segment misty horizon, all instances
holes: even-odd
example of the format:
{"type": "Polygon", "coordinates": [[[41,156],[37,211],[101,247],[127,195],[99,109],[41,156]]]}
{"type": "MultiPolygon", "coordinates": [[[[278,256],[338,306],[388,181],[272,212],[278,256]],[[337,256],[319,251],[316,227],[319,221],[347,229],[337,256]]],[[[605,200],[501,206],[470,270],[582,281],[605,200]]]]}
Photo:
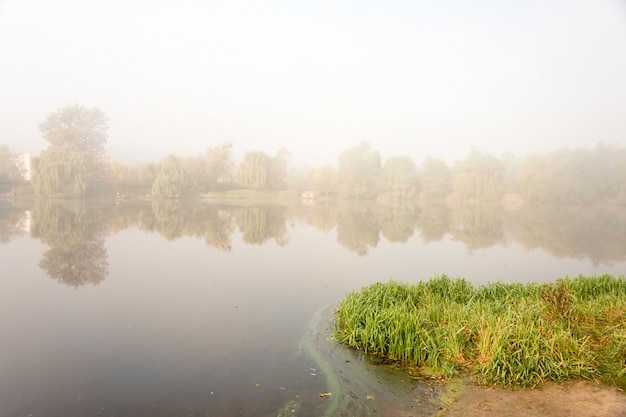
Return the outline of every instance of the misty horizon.
{"type": "Polygon", "coordinates": [[[218,143],[233,142],[236,158],[249,149],[273,153],[283,148],[291,152],[293,165],[334,163],[339,152],[366,141],[385,158],[403,154],[418,162],[426,156],[451,162],[464,158],[473,150],[498,156],[548,153],[561,148],[593,148],[599,143],[624,146],[626,138],[622,109],[626,107],[626,7],[617,1],[522,4],[513,2],[429,3],[399,1],[387,6],[349,1],[297,4],[229,2],[129,4],[125,2],[21,2],[10,0],[0,3],[0,50],[3,56],[0,142],[21,153],[37,153],[46,147],[37,127],[51,111],[72,104],[101,108],[111,120],[106,152],[115,159],[156,160],[168,154],[193,156],[218,143]]]}

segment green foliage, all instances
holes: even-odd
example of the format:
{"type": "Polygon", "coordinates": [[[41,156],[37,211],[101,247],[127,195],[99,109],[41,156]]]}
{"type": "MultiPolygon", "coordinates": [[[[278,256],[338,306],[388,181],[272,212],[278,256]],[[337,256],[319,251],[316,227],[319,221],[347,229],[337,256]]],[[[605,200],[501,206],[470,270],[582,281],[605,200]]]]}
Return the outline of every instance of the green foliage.
{"type": "Polygon", "coordinates": [[[560,381],[573,378],[601,379],[607,383],[626,387],[626,278],[606,275],[562,279],[550,284],[506,284],[499,282],[476,288],[463,279],[452,280],[444,275],[416,284],[405,284],[393,281],[383,284],[377,283],[350,294],[341,302],[337,316],[337,338],[347,345],[414,365],[431,367],[447,377],[467,371],[480,383],[526,386],[536,386],[547,381],[560,381]]]}
{"type": "Polygon", "coordinates": [[[282,189],[286,186],[287,164],[287,158],[288,154],[286,150],[280,150],[274,158],[260,151],[247,152],[244,156],[243,160],[239,167],[237,174],[237,182],[242,186],[254,190],[277,190],[282,189]]]}
{"type": "Polygon", "coordinates": [[[329,165],[325,165],[315,169],[312,173],[312,179],[313,187],[314,191],[320,195],[327,196],[331,195],[337,192],[338,179],[338,175],[337,170],[333,167],[329,165]]]}
{"type": "Polygon", "coordinates": [[[252,152],[247,152],[244,156],[243,160],[240,165],[237,175],[237,181],[241,186],[255,190],[261,190],[270,189],[271,159],[268,155],[260,151],[256,151],[252,152]]]}
{"type": "Polygon", "coordinates": [[[31,182],[37,195],[41,197],[58,197],[81,198],[85,197],[88,188],[102,182],[102,165],[95,155],[87,151],[73,149],[71,143],[67,143],[48,148],[40,156],[32,160],[33,177],[31,182]]]}
{"type": "Polygon", "coordinates": [[[168,155],[157,164],[156,171],[156,175],[152,187],[152,197],[158,199],[174,199],[183,197],[187,195],[189,190],[188,187],[187,175],[184,169],[182,160],[178,157],[174,155],[168,155]]]}
{"type": "Polygon", "coordinates": [[[407,199],[414,198],[419,189],[419,183],[416,165],[409,157],[404,156],[402,157],[392,157],[386,160],[382,169],[382,176],[381,185],[382,191],[386,191],[391,193],[393,197],[400,199],[407,199]]]}
{"type": "Polygon", "coordinates": [[[504,183],[506,170],[504,162],[494,156],[477,152],[472,152],[466,160],[460,161],[454,166],[452,187],[454,192],[458,193],[461,199],[465,200],[472,199],[483,201],[500,201],[504,191],[504,183]]]}
{"type": "Polygon", "coordinates": [[[577,149],[566,149],[543,155],[532,155],[522,160],[519,164],[517,178],[518,188],[522,195],[527,201],[538,202],[581,203],[588,203],[600,201],[607,201],[626,205],[626,149],[606,146],[599,144],[595,150],[577,149]]]}
{"type": "Polygon", "coordinates": [[[422,191],[422,194],[425,199],[438,199],[445,198],[451,190],[451,171],[443,160],[441,160],[430,158],[426,158],[418,172],[418,176],[422,191]]]}
{"type": "Polygon", "coordinates": [[[233,183],[234,179],[235,167],[232,154],[232,144],[227,143],[207,149],[206,160],[207,168],[206,172],[208,183],[210,188],[214,189],[221,185],[233,183]]]}
{"type": "Polygon", "coordinates": [[[339,157],[338,176],[338,191],[342,197],[362,198],[373,197],[378,192],[378,188],[381,172],[381,159],[380,154],[376,151],[371,151],[369,143],[364,142],[341,153],[339,157]]]}
{"type": "Polygon", "coordinates": [[[45,121],[40,124],[39,127],[43,137],[53,147],[64,145],[69,145],[70,149],[81,150],[98,155],[102,154],[107,140],[108,120],[104,112],[97,108],[88,109],[79,105],[71,105],[60,109],[50,114],[45,121]]]}
{"type": "MultiPolygon", "coordinates": [[[[0,144],[0,185],[5,184],[13,184],[22,182],[22,178],[19,171],[16,161],[16,155],[6,146],[0,144]]],[[[2,190],[0,187],[0,193],[2,190]]]]}
{"type": "Polygon", "coordinates": [[[39,157],[33,160],[33,173],[32,184],[38,196],[81,198],[85,197],[88,189],[104,182],[106,174],[106,162],[104,156],[104,147],[107,137],[108,122],[105,114],[98,108],[87,109],[81,106],[73,105],[61,109],[51,114],[39,127],[43,138],[51,144],[39,157]]]}
{"type": "Polygon", "coordinates": [[[157,176],[158,171],[158,167],[156,163],[151,162],[147,162],[142,164],[139,168],[138,173],[138,181],[141,186],[148,187],[152,187],[153,184],[157,176]]]}

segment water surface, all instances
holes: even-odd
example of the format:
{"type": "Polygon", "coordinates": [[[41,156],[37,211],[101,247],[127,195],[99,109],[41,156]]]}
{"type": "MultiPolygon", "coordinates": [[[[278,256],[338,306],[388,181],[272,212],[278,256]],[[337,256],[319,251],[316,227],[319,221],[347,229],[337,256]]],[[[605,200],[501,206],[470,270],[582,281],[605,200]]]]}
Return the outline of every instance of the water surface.
{"type": "Polygon", "coordinates": [[[276,416],[280,409],[295,398],[325,402],[318,394],[327,390],[326,375],[310,370],[316,366],[300,349],[310,320],[321,307],[338,303],[346,293],[377,281],[397,280],[416,281],[441,273],[465,277],[478,284],[494,281],[550,281],[565,275],[604,273],[623,275],[626,270],[626,215],[619,208],[557,207],[535,206],[507,212],[496,206],[416,206],[366,202],[307,205],[199,203],[190,204],[130,202],[103,207],[94,204],[41,202],[29,205],[3,203],[0,207],[0,404],[1,416],[168,416],[172,415],[233,416],[276,416]]]}

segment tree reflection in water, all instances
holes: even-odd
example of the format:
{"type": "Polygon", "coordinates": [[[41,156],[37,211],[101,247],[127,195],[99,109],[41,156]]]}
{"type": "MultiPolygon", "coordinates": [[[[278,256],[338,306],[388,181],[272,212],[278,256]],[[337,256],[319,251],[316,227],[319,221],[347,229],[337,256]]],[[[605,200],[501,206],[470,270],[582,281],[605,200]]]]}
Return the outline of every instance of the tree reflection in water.
{"type": "Polygon", "coordinates": [[[337,242],[341,245],[353,251],[362,256],[367,254],[370,247],[376,247],[378,243],[380,234],[380,220],[376,212],[376,204],[372,201],[345,201],[338,205],[337,226],[337,242]]]}
{"type": "Polygon", "coordinates": [[[424,204],[421,208],[421,213],[417,220],[417,228],[420,232],[421,239],[426,243],[439,241],[443,239],[450,229],[451,211],[449,207],[443,202],[436,202],[429,204],[424,204]]]}
{"type": "MultiPolygon", "coordinates": [[[[89,206],[79,201],[40,200],[35,203],[31,216],[31,235],[49,246],[39,265],[55,280],[74,287],[100,283],[109,274],[105,241],[109,230],[116,233],[134,225],[144,232],[156,232],[171,241],[185,236],[202,239],[208,247],[226,251],[232,250],[232,235],[238,231],[246,245],[261,245],[272,239],[281,247],[290,242],[286,222],[299,219],[326,234],[336,228],[338,244],[362,256],[367,255],[370,249],[376,247],[381,237],[390,242],[407,243],[417,231],[424,243],[442,240],[446,235],[465,244],[469,251],[517,242],[530,250],[538,248],[558,258],[590,259],[594,265],[626,260],[626,212],[619,207],[528,205],[507,212],[496,204],[441,203],[419,205],[401,201],[343,200],[291,205],[217,203],[177,200],[125,203],[104,208],[89,206]]],[[[8,242],[20,233],[28,216],[28,209],[4,208],[0,212],[0,243],[8,242]]]]}
{"type": "Polygon", "coordinates": [[[274,239],[279,246],[285,246],[289,240],[286,228],[286,218],[285,213],[288,208],[281,206],[259,206],[257,207],[251,207],[241,208],[234,211],[234,215],[237,226],[241,233],[245,243],[259,245],[264,243],[270,239],[274,239]]]}
{"type": "Polygon", "coordinates": [[[39,239],[50,247],[44,254],[39,266],[53,279],[66,285],[74,287],[80,287],[88,284],[97,285],[105,279],[108,273],[108,256],[105,246],[105,240],[107,232],[102,210],[86,207],[82,201],[57,202],[48,200],[38,200],[32,212],[31,236],[39,239]]]}
{"type": "Polygon", "coordinates": [[[451,222],[450,233],[453,239],[464,242],[470,252],[475,249],[489,248],[499,244],[503,244],[505,239],[504,218],[505,213],[499,205],[495,204],[466,204],[460,203],[453,208],[451,212],[451,222]]]}
{"type": "Polygon", "coordinates": [[[415,232],[417,222],[419,215],[419,210],[414,202],[410,201],[401,201],[383,202],[380,206],[378,211],[380,218],[381,232],[386,239],[391,242],[395,242],[406,243],[415,232]]]}
{"type": "Polygon", "coordinates": [[[21,234],[26,227],[26,224],[29,220],[30,213],[18,207],[12,206],[7,207],[0,207],[0,243],[8,243],[12,238],[21,234]]]}

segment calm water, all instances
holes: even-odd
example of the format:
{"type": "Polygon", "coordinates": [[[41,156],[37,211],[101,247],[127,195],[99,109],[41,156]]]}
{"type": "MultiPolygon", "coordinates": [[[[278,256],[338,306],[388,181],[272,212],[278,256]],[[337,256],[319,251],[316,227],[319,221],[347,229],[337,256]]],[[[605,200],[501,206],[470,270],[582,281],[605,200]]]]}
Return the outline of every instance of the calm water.
{"type": "Polygon", "coordinates": [[[32,206],[3,202],[0,211],[0,416],[275,416],[282,405],[295,397],[314,396],[326,390],[324,381],[299,349],[310,319],[321,307],[339,302],[346,293],[377,281],[398,280],[415,281],[443,273],[464,277],[478,284],[496,280],[549,281],[565,275],[604,273],[623,275],[626,271],[626,214],[623,209],[597,209],[570,207],[528,207],[508,212],[494,206],[422,207],[367,203],[306,205],[151,204],[130,202],[108,207],[67,203],[38,202],[32,206]]]}

